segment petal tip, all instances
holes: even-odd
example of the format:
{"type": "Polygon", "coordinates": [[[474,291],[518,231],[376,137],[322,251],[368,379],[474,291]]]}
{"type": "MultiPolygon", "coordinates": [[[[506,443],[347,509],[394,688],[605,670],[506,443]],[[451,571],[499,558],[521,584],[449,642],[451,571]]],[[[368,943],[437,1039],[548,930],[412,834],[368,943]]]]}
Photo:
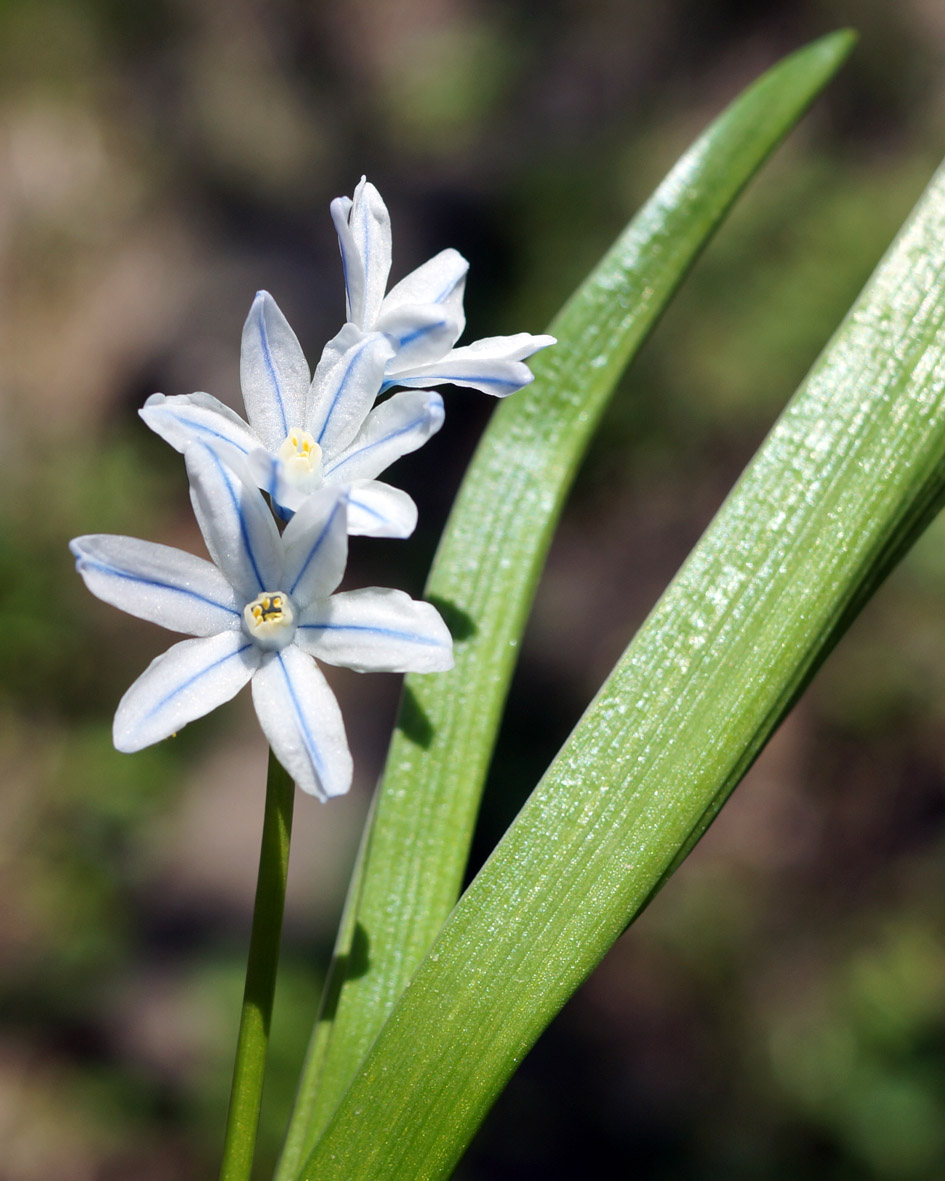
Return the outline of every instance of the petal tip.
{"type": "Polygon", "coordinates": [[[457,260],[464,273],[468,272],[470,264],[464,255],[459,251],[451,247],[447,247],[441,253],[442,257],[452,260],[457,260]]]}
{"type": "MultiPolygon", "coordinates": [[[[313,790],[308,792],[325,804],[329,799],[337,798],[346,794],[350,791],[353,778],[353,772],[344,779],[328,785],[320,784],[313,790]]],[[[305,786],[300,784],[302,790],[308,790],[305,786]]]]}
{"type": "Polygon", "coordinates": [[[247,316],[247,326],[255,319],[265,315],[266,310],[271,306],[275,306],[275,301],[271,294],[265,289],[261,289],[256,292],[247,316]]]}
{"type": "Polygon", "coordinates": [[[341,196],[333,199],[330,203],[329,210],[333,221],[337,224],[341,221],[346,227],[352,202],[350,197],[345,196],[341,196]]]}
{"type": "Polygon", "coordinates": [[[137,753],[149,744],[145,742],[141,742],[135,735],[134,727],[121,717],[121,706],[114,719],[112,729],[112,739],[114,748],[121,753],[128,754],[137,753]]]}

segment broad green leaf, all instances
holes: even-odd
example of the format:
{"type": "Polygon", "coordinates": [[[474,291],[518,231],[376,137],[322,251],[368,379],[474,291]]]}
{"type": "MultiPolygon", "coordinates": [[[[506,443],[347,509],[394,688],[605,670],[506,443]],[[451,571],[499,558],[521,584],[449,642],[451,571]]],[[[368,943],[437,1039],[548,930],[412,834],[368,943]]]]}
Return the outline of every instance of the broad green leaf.
{"type": "Polygon", "coordinates": [[[560,343],[534,359],[535,383],[499,407],[471,465],[443,537],[426,594],[441,607],[456,639],[456,668],[450,675],[408,678],[401,717],[336,950],[327,999],[306,1066],[278,1178],[289,1181],[333,1109],[392,1006],[446,918],[460,888],[481,791],[533,591],[571,480],[620,375],[641,345],[687,271],[748,180],[792,127],[849,53],[854,37],[843,31],[816,42],[773,68],[732,104],[683,157],[550,327],[560,343]]]}
{"type": "Polygon", "coordinates": [[[945,167],[933,181],[897,241],[675,580],[667,590],[490,860],[461,900],[395,1008],[301,1174],[305,1179],[447,1177],[494,1099],[539,1034],[699,836],[866,598],[945,498],[945,167]]]}

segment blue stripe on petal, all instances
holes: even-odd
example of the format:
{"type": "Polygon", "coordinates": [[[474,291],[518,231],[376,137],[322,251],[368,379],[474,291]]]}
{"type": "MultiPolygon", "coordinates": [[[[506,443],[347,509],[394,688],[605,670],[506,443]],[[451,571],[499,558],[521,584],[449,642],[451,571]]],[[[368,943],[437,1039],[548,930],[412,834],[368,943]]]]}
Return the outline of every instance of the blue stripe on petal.
{"type": "Polygon", "coordinates": [[[365,233],[362,241],[359,245],[361,260],[364,274],[365,288],[365,298],[366,300],[371,263],[370,240],[370,233],[365,233]]]}
{"type": "Polygon", "coordinates": [[[388,434],[371,443],[364,445],[356,451],[345,454],[344,459],[332,465],[326,465],[324,469],[324,476],[336,473],[352,460],[366,453],[422,426],[431,419],[430,413],[425,413],[399,429],[388,434]]]}
{"type": "Polygon", "coordinates": [[[181,425],[192,428],[199,433],[217,439],[238,450],[244,455],[249,453],[249,449],[234,441],[230,438],[220,432],[212,430],[203,423],[185,418],[179,414],[174,415],[181,425]]]}
{"type": "Polygon", "coordinates": [[[305,721],[294,685],[282,654],[277,652],[276,657],[282,673],[298,727],[304,741],[305,750],[320,785],[324,785],[326,780],[324,765],[319,754],[314,738],[305,721]]]}
{"type": "Polygon", "coordinates": [[[344,244],[340,242],[340,249],[343,271],[343,280],[345,288],[347,305],[350,314],[351,305],[351,301],[349,279],[347,253],[345,249],[344,244]]]}
{"type": "Polygon", "coordinates": [[[312,623],[300,624],[297,630],[302,631],[310,630],[342,632],[346,631],[367,633],[388,638],[396,639],[427,646],[444,648],[446,645],[430,637],[419,636],[413,633],[387,628],[353,624],[333,624],[329,622],[321,623],[312,623]]]}
{"type": "Polygon", "coordinates": [[[273,361],[265,322],[264,303],[261,303],[257,319],[260,345],[267,372],[269,376],[282,421],[284,434],[288,434],[289,428],[282,389],[279,380],[278,374],[273,361]]]}
{"type": "Polygon", "coordinates": [[[448,383],[467,385],[485,390],[486,387],[495,387],[499,392],[496,396],[503,396],[502,391],[506,394],[514,393],[533,380],[533,374],[525,381],[513,381],[506,378],[471,375],[439,375],[425,372],[412,377],[394,377],[384,381],[380,391],[381,395],[397,385],[408,385],[413,382],[420,386],[448,383]]]}
{"type": "Polygon", "coordinates": [[[313,544],[292,584],[287,590],[290,595],[294,593],[296,588],[308,569],[311,563],[316,557],[326,537],[330,531],[338,513],[346,503],[345,498],[339,497],[323,527],[313,544]]]}
{"type": "Polygon", "coordinates": [[[344,376],[338,385],[322,426],[317,440],[320,444],[330,424],[331,419],[344,395],[347,386],[366,348],[373,346],[377,338],[373,336],[367,336],[357,348],[346,369],[344,376]]]}
{"type": "Polygon", "coordinates": [[[437,295],[433,302],[437,304],[444,302],[453,292],[458,284],[464,276],[460,276],[460,278],[455,279],[437,295]]]}
{"type": "Polygon", "coordinates": [[[244,544],[244,549],[250,563],[260,591],[264,591],[266,587],[259,570],[255,555],[254,555],[240,500],[234,486],[235,477],[231,477],[226,467],[212,449],[205,447],[206,451],[213,459],[220,473],[230,497],[233,508],[239,519],[241,537],[244,544]]]}
{"type": "Polygon", "coordinates": [[[386,522],[389,518],[383,514],[362,501],[358,500],[355,496],[351,495],[349,498],[349,506],[354,507],[367,514],[374,517],[379,521],[386,522]]]}
{"type": "Polygon", "coordinates": [[[441,329],[445,327],[447,322],[444,319],[415,329],[398,338],[397,339],[397,345],[401,348],[430,333],[441,329]]]}
{"type": "Polygon", "coordinates": [[[240,648],[215,661],[177,686],[148,711],[144,717],[149,720],[182,692],[188,689],[209,673],[231,660],[241,656],[243,652],[253,647],[252,642],[248,642],[240,648]]]}
{"type": "Polygon", "coordinates": [[[236,616],[242,614],[239,610],[194,591],[174,584],[142,577],[95,560],[81,557],[76,564],[80,572],[84,569],[93,569],[103,573],[123,580],[172,592],[194,599],[236,616]]]}

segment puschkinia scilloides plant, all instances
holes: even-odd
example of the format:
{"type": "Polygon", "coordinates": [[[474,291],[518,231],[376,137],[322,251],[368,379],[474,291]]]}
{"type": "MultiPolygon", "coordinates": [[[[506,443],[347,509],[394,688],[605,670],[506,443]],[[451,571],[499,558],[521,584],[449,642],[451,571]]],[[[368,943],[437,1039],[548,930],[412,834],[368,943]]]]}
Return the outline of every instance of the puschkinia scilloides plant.
{"type": "Polygon", "coordinates": [[[363,177],[353,198],[332,202],[344,266],[348,321],[325,347],[313,377],[297,339],[269,293],[257,294],[242,332],[241,385],[249,423],[209,394],[149,398],[140,416],[184,455],[194,511],[213,563],[167,547],[125,537],[90,535],[71,542],[78,569],[92,593],[123,610],[196,638],[176,645],[152,664],[121,699],[112,732],[117,749],[132,753],[165,738],[234,696],[250,678],[259,721],[279,762],[303,790],[324,800],[348,791],[353,773],[342,720],[331,692],[310,657],[361,671],[441,671],[452,667],[451,637],[436,609],[394,590],[369,589],[335,593],[346,569],[348,534],[407,538],[416,527],[416,507],[405,493],[376,479],[392,462],[426,442],[444,422],[443,398],[432,390],[408,389],[378,401],[392,386],[453,382],[505,397],[533,380],[524,358],[554,342],[551,336],[492,338],[453,348],[464,327],[462,304],[467,263],[455,250],[445,250],[384,294],[392,259],[388,211],[375,187],[363,177]]]}
{"type": "Polygon", "coordinates": [[[116,745],[136,750],[213,708],[251,679],[257,712],[272,749],[257,895],[222,1174],[229,1181],[250,1177],[277,958],[291,820],[292,781],[325,798],[346,789],[352,771],[339,712],[312,658],[359,669],[409,671],[408,693],[364,839],[277,1173],[278,1181],[446,1179],[495,1098],[542,1029],[693,846],[839,636],[945,499],[945,176],[938,176],[725,504],[483,869],[456,905],[478,801],[533,590],[571,479],[617,380],[738,194],[845,59],[854,39],[838,32],[786,58],[735,100],[685,154],[551,325],[552,336],[493,337],[460,347],[465,260],[447,249],[387,291],[391,252],[388,211],[367,181],[330,207],[345,267],[346,321],[311,374],[297,340],[269,295],[257,295],[244,329],[241,375],[248,422],[206,394],[149,398],[141,416],[185,456],[192,498],[212,562],[129,538],[87,537],[72,543],[89,589],[124,609],[195,637],[172,647],[130,689],[116,715],[116,745]],[[437,554],[426,595],[462,626],[451,639],[437,610],[393,590],[339,590],[349,534],[407,538],[417,519],[412,501],[377,476],[439,429],[444,405],[432,386],[449,382],[504,396],[467,474],[437,554]]]}
{"type": "Polygon", "coordinates": [[[392,252],[389,213],[376,188],[363,177],[353,196],[331,203],[344,269],[347,321],[324,349],[313,376],[291,327],[268,292],[258,292],[243,328],[240,383],[248,422],[210,394],[149,398],[140,416],[184,456],[195,515],[212,561],[162,545],[123,536],[87,535],[71,542],[79,572],[94,595],[132,614],[188,636],[154,661],[123,696],[115,715],[112,738],[118,751],[133,752],[163,740],[231,698],[250,680],[258,719],[272,752],[255,912],[222,1171],[230,1181],[251,1175],[284,901],[293,784],[324,801],[349,791],[353,768],[340,709],[316,661],[363,671],[435,673],[453,667],[452,636],[435,608],[392,588],[337,591],[346,569],[349,534],[405,538],[416,528],[417,508],[406,493],[375,478],[396,460],[424,444],[443,425],[443,398],[429,387],[451,382],[503,397],[533,381],[524,359],[555,341],[551,336],[494,337],[454,348],[465,326],[463,299],[467,262],[456,250],[444,250],[386,292],[392,252]]]}

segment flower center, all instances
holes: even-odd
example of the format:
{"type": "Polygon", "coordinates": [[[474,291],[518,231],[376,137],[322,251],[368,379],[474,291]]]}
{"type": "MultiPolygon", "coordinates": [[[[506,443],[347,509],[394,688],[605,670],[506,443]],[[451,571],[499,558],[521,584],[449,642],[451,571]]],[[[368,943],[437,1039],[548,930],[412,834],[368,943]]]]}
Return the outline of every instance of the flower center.
{"type": "Polygon", "coordinates": [[[292,641],[296,628],[295,613],[290,597],[282,591],[265,592],[246,605],[243,611],[244,629],[252,640],[262,648],[276,650],[281,649],[292,641]]]}
{"type": "Polygon", "coordinates": [[[322,484],[322,450],[310,432],[296,428],[292,428],[277,453],[284,466],[285,474],[291,482],[307,491],[313,491],[322,484]]]}

